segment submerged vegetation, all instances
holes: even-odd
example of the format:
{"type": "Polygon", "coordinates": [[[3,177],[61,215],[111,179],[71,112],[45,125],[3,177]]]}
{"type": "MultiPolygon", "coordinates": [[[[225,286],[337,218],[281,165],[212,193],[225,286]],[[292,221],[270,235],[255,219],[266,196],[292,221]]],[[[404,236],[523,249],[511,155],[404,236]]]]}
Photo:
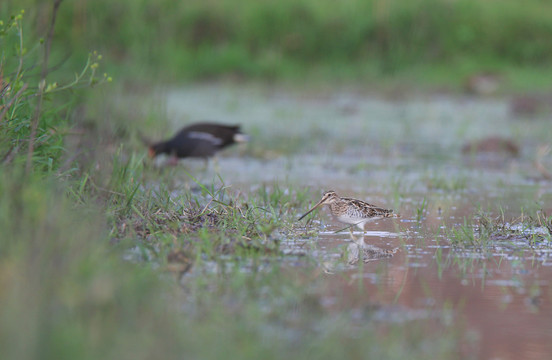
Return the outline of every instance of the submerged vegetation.
{"type": "Polygon", "coordinates": [[[480,214],[477,219],[476,224],[469,222],[465,219],[464,224],[456,228],[452,229],[452,233],[449,237],[454,245],[464,247],[489,248],[495,246],[503,246],[506,244],[519,248],[533,248],[544,244],[547,248],[552,242],[552,218],[541,211],[537,211],[534,215],[523,215],[514,219],[506,220],[503,214],[495,218],[492,217],[487,214],[480,214]]]}

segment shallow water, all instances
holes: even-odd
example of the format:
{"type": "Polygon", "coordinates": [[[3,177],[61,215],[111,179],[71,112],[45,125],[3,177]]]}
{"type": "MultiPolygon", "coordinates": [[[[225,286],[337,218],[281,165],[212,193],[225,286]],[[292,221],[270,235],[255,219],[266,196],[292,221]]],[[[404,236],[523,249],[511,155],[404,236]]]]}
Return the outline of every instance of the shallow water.
{"type": "MultiPolygon", "coordinates": [[[[385,234],[393,225],[383,222],[372,227],[379,233],[365,236],[365,242],[384,249],[401,248],[392,258],[364,263],[359,273],[359,268],[342,269],[340,274],[326,276],[331,284],[331,296],[338,297],[340,306],[351,308],[362,308],[363,304],[370,302],[399,305],[412,310],[424,310],[428,315],[442,310],[445,305],[463,314],[455,320],[463,319],[467,328],[475,330],[479,340],[480,356],[484,358],[539,359],[552,351],[550,340],[552,336],[552,308],[550,304],[552,269],[552,260],[549,248],[541,253],[530,250],[512,250],[498,247],[484,252],[456,250],[447,243],[446,236],[438,236],[434,239],[420,234],[415,223],[399,223],[399,227],[409,229],[406,237],[385,234]],[[358,293],[358,281],[362,282],[363,296],[358,293]]],[[[317,239],[318,245],[328,252],[338,251],[348,236],[324,234],[317,239]]]]}
{"type": "MultiPolygon", "coordinates": [[[[176,128],[193,121],[208,120],[242,124],[244,131],[254,137],[250,145],[226,150],[217,163],[204,172],[195,161],[184,161],[184,165],[202,181],[214,181],[217,172],[231,188],[246,195],[261,186],[277,185],[282,188],[310,187],[312,202],[317,201],[323,191],[333,189],[343,196],[354,197],[400,212],[402,219],[372,222],[364,238],[365,243],[384,249],[401,249],[391,257],[352,266],[339,257],[351,242],[348,232],[333,233],[343,227],[321,211],[309,225],[320,230],[319,235],[308,240],[316,243],[309,255],[318,260],[327,286],[324,302],[328,311],[358,310],[359,315],[367,304],[379,303],[386,309],[374,315],[378,320],[391,322],[430,319],[461,322],[469,331],[479,358],[508,359],[548,359],[552,353],[552,252],[550,242],[502,241],[480,248],[454,246],[452,229],[458,229],[481,211],[493,216],[518,217],[523,213],[532,214],[539,209],[552,214],[552,184],[541,177],[534,164],[538,147],[550,141],[548,118],[518,119],[509,113],[507,100],[498,99],[480,100],[471,98],[423,95],[400,99],[387,99],[356,91],[299,92],[253,87],[203,85],[167,92],[167,110],[176,128]],[[460,149],[464,142],[495,135],[511,138],[520,146],[521,156],[514,158],[501,154],[461,156],[460,149]]],[[[283,252],[289,254],[305,251],[303,240],[283,238],[283,252]]],[[[550,169],[552,164],[550,155],[541,162],[550,169]]]]}

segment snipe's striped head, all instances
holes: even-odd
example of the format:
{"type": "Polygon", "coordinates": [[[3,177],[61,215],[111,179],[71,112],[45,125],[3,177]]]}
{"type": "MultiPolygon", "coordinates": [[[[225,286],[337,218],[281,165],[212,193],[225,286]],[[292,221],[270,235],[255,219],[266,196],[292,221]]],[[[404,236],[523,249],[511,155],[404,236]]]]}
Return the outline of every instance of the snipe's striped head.
{"type": "Polygon", "coordinates": [[[298,219],[298,221],[304,218],[305,217],[320,206],[330,204],[336,201],[340,201],[340,198],[335,191],[331,190],[324,193],[320,201],[307,212],[298,219]]]}
{"type": "Polygon", "coordinates": [[[330,204],[336,201],[340,200],[340,198],[335,191],[331,190],[329,190],[323,194],[322,198],[319,203],[322,205],[330,204]]]}

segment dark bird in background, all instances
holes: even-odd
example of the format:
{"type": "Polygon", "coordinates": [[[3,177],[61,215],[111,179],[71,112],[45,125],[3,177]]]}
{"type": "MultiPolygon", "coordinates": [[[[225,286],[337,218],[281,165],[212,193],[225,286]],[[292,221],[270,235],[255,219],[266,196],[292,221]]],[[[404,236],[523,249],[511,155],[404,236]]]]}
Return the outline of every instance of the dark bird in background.
{"type": "Polygon", "coordinates": [[[235,143],[244,142],[248,142],[248,136],[242,133],[239,125],[225,125],[213,123],[196,123],[183,128],[172,138],[168,140],[155,143],[149,145],[149,156],[153,158],[161,154],[166,154],[174,158],[180,158],[193,157],[206,159],[212,156],[220,150],[235,143]]]}

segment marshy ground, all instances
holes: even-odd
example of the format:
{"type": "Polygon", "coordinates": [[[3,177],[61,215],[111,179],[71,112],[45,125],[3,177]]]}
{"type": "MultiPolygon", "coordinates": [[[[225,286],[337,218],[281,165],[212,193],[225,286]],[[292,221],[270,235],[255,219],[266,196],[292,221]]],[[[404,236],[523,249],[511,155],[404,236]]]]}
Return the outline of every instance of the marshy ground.
{"type": "Polygon", "coordinates": [[[152,263],[174,273],[182,290],[182,306],[185,312],[195,314],[213,306],[241,316],[256,308],[259,333],[279,339],[286,347],[308,349],[314,339],[337,336],[334,341],[349,342],[353,352],[417,357],[542,358],[552,351],[550,343],[552,248],[550,234],[552,185],[543,169],[552,169],[552,157],[542,150],[549,142],[547,113],[521,118],[510,110],[508,99],[423,94],[411,96],[383,96],[357,90],[314,91],[217,84],[168,90],[160,96],[169,124],[159,138],[193,120],[215,120],[241,124],[253,141],[227,150],[208,167],[201,161],[185,160],[177,167],[158,167],[148,163],[144,171],[145,182],[138,191],[147,194],[128,215],[120,217],[114,238],[130,246],[124,258],[152,263]],[[369,225],[363,241],[374,249],[394,253],[351,265],[347,260],[352,244],[349,234],[323,210],[298,223],[296,219],[328,189],[395,210],[403,216],[399,219],[380,220],[369,225]],[[519,148],[517,155],[501,148],[461,153],[464,144],[489,137],[499,137],[519,148]],[[358,342],[375,335],[378,343],[390,342],[401,348],[394,353],[385,345],[368,351],[358,342]]]}

